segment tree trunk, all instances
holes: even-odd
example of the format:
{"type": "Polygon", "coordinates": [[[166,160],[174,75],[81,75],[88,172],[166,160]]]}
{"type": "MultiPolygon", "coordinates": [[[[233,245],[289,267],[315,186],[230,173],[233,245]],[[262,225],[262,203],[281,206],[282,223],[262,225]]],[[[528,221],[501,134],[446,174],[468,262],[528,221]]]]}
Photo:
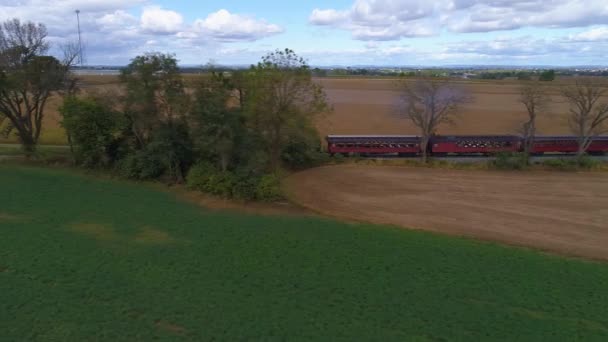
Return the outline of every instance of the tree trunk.
{"type": "Polygon", "coordinates": [[[72,161],[75,166],[77,164],[76,157],[74,150],[73,143],[71,138],[71,134],[67,133],[67,138],[70,149],[70,152],[72,156],[72,161]]]}
{"type": "Polygon", "coordinates": [[[27,132],[19,131],[19,136],[25,155],[28,159],[33,156],[36,151],[36,143],[33,138],[26,133],[27,132]]]}
{"type": "Polygon", "coordinates": [[[273,135],[272,142],[270,148],[270,156],[271,168],[273,172],[279,171],[280,165],[280,161],[282,145],[281,132],[281,127],[279,122],[275,122],[273,129],[273,135]]]}
{"type": "Polygon", "coordinates": [[[530,122],[532,123],[527,124],[525,128],[525,133],[524,146],[524,161],[526,165],[530,165],[530,154],[534,143],[535,129],[534,123],[530,122]]]}
{"type": "Polygon", "coordinates": [[[586,149],[587,142],[587,138],[585,137],[580,137],[578,142],[577,157],[577,164],[580,166],[582,162],[583,157],[585,153],[586,149]]]}
{"type": "Polygon", "coordinates": [[[429,141],[429,137],[424,137],[424,135],[421,139],[421,147],[420,145],[421,151],[421,162],[424,164],[426,164],[428,160],[428,154],[427,149],[429,141]]]}
{"type": "Polygon", "coordinates": [[[175,172],[176,182],[179,184],[183,184],[185,183],[185,179],[182,171],[181,164],[180,162],[176,162],[174,166],[175,168],[175,172]]]}

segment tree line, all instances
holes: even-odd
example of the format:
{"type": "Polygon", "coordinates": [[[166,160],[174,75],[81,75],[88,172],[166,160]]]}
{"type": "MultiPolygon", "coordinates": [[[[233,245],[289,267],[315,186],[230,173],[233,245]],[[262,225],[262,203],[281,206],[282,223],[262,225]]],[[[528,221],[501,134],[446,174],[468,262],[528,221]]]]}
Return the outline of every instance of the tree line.
{"type": "MultiPolygon", "coordinates": [[[[421,138],[422,154],[422,160],[426,163],[427,155],[426,146],[431,136],[437,134],[440,124],[452,123],[463,105],[471,100],[470,95],[463,89],[446,79],[425,79],[413,80],[401,79],[396,83],[396,88],[401,94],[401,104],[399,108],[399,114],[403,117],[409,119],[419,130],[421,138]]],[[[608,82],[601,78],[580,78],[573,84],[559,86],[558,90],[561,100],[569,105],[567,116],[570,131],[577,139],[578,146],[577,153],[577,159],[579,163],[583,160],[583,156],[595,137],[608,132],[608,82]]],[[[555,100],[549,95],[549,88],[540,81],[527,81],[519,90],[519,101],[525,109],[528,118],[521,124],[519,131],[522,135],[524,140],[523,159],[525,164],[529,164],[530,151],[534,143],[534,138],[537,133],[537,120],[539,116],[547,115],[550,103],[555,100]]]]}

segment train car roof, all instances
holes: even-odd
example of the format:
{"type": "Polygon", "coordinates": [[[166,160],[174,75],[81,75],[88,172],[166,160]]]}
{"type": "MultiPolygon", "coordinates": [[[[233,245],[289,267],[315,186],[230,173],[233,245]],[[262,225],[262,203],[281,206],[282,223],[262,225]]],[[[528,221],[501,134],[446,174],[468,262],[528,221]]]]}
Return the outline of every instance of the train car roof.
{"type": "Polygon", "coordinates": [[[327,135],[327,138],[418,138],[418,136],[412,135],[327,135]]]}
{"type": "Polygon", "coordinates": [[[521,139],[521,137],[516,135],[454,135],[444,136],[439,135],[435,136],[432,136],[431,139],[438,140],[450,140],[473,139],[502,139],[500,140],[509,139],[521,139]]]}
{"type": "MultiPolygon", "coordinates": [[[[536,136],[535,135],[534,140],[538,141],[557,140],[576,140],[579,138],[575,136],[536,136]]],[[[595,136],[597,137],[592,137],[592,141],[604,141],[608,140],[608,136],[595,136]]]]}

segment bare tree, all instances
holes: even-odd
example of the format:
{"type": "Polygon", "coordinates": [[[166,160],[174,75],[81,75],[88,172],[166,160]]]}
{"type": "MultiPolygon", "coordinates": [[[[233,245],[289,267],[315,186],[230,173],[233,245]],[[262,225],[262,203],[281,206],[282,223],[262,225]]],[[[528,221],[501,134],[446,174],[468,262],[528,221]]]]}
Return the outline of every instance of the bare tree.
{"type": "Polygon", "coordinates": [[[440,124],[453,122],[453,117],[458,111],[460,106],[469,100],[469,96],[461,89],[457,88],[446,80],[436,79],[429,79],[410,81],[404,79],[397,82],[397,87],[401,95],[402,102],[399,111],[400,115],[411,120],[414,125],[419,128],[421,139],[421,158],[423,163],[426,163],[428,154],[427,147],[429,140],[437,131],[440,124]]]}
{"type": "Polygon", "coordinates": [[[25,151],[29,155],[34,151],[41,132],[45,106],[52,93],[63,90],[69,73],[69,65],[65,61],[73,61],[74,57],[62,62],[51,56],[46,56],[49,46],[46,40],[47,32],[44,25],[30,22],[22,23],[16,18],[3,23],[0,28],[0,124],[3,124],[3,133],[7,135],[15,130],[25,151]]]}
{"type": "Polygon", "coordinates": [[[520,92],[519,102],[525,106],[528,115],[528,119],[522,126],[522,133],[524,140],[524,153],[526,160],[526,164],[528,161],[530,152],[534,142],[534,137],[536,134],[536,122],[537,116],[545,111],[549,100],[546,88],[538,82],[530,82],[520,88],[519,92],[520,92]]]}
{"type": "Polygon", "coordinates": [[[608,132],[608,102],[601,97],[608,95],[608,84],[597,80],[590,79],[578,80],[575,85],[565,87],[562,91],[562,95],[570,105],[570,111],[569,122],[572,133],[577,136],[578,144],[577,156],[579,161],[592,142],[595,136],[608,132]]]}

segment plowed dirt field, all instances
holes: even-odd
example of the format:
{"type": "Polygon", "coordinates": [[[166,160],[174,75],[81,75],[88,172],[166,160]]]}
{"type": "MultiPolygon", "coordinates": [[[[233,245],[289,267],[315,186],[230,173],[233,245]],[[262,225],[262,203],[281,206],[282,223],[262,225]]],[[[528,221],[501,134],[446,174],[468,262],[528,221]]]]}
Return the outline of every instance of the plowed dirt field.
{"type": "Polygon", "coordinates": [[[291,198],[299,204],[324,214],[341,218],[387,224],[483,239],[536,248],[568,255],[608,260],[608,175],[604,173],[502,172],[445,170],[399,167],[351,165],[342,165],[317,168],[296,174],[287,179],[285,186],[291,198]]]}
{"type": "MultiPolygon", "coordinates": [[[[400,102],[400,95],[395,89],[395,79],[345,79],[321,78],[315,80],[325,88],[328,99],[334,110],[317,118],[316,125],[321,135],[334,134],[418,134],[418,130],[406,119],[398,116],[396,109],[400,102]]],[[[518,133],[522,123],[526,118],[526,110],[519,101],[519,88],[525,83],[514,81],[497,81],[489,82],[457,80],[453,83],[471,96],[471,102],[463,106],[452,125],[442,125],[439,130],[439,134],[511,134],[518,133]]],[[[547,84],[553,103],[538,117],[537,128],[540,135],[561,134],[569,134],[567,119],[568,105],[559,97],[559,86],[565,83],[556,81],[547,84]]],[[[59,123],[61,118],[58,109],[61,104],[61,98],[53,97],[47,107],[41,139],[42,144],[66,144],[65,134],[59,123]]],[[[82,91],[100,91],[121,89],[116,76],[82,76],[82,91]]],[[[0,142],[17,142],[16,137],[12,136],[8,139],[0,136],[0,142]]],[[[196,81],[195,76],[187,75],[186,80],[191,83],[196,81]]]]}

